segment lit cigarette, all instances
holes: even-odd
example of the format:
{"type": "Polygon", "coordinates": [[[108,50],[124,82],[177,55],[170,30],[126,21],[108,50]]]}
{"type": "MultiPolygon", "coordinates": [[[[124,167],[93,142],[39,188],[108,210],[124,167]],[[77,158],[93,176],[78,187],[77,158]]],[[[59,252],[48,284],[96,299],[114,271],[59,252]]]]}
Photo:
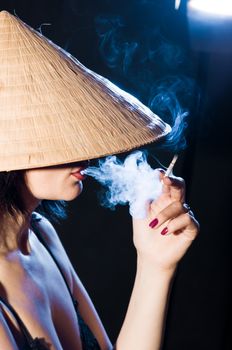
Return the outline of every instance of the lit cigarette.
{"type": "Polygon", "coordinates": [[[175,154],[169,166],[166,171],[165,176],[166,177],[168,177],[172,172],[174,166],[178,158],[178,157],[177,153],[176,156],[175,154]]]}
{"type": "Polygon", "coordinates": [[[180,6],[181,2],[181,0],[175,0],[175,9],[178,10],[180,6]]]}

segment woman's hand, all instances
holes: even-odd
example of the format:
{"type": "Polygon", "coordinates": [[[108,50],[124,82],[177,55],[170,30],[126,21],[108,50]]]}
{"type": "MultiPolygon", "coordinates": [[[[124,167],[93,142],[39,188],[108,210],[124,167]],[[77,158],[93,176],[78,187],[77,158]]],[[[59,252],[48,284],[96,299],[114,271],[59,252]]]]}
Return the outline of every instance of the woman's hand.
{"type": "Polygon", "coordinates": [[[147,217],[144,219],[133,219],[133,240],[140,260],[147,263],[155,268],[167,271],[174,270],[181,259],[199,232],[199,224],[185,203],[185,184],[183,178],[171,177],[165,177],[165,172],[160,169],[160,179],[163,183],[162,192],[158,199],[149,204],[147,211],[147,217]]]}

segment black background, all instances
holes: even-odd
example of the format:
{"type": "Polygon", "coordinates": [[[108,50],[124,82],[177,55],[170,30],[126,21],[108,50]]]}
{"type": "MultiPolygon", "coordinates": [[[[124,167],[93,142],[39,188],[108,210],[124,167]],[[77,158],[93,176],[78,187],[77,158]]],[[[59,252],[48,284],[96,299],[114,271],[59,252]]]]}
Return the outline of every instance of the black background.
{"type": "MultiPolygon", "coordinates": [[[[176,175],[185,177],[187,185],[187,200],[201,225],[201,233],[179,265],[178,272],[172,289],[163,348],[165,350],[205,350],[231,349],[231,256],[232,233],[231,226],[231,145],[232,69],[230,48],[232,41],[205,51],[203,46],[194,48],[189,34],[184,1],[179,12],[174,11],[174,1],[147,1],[129,0],[125,1],[89,0],[19,1],[0,1],[0,8],[15,12],[25,22],[37,29],[44,23],[51,23],[41,27],[43,34],[73,54],[85,65],[110,79],[147,102],[145,94],[146,70],[155,69],[154,79],[165,75],[165,69],[172,73],[190,76],[196,83],[195,90],[189,98],[190,117],[187,136],[188,148],[182,153],[175,170],[176,175]],[[137,67],[145,74],[138,77],[130,67],[123,73],[119,62],[113,66],[109,66],[101,48],[99,37],[99,18],[114,18],[118,16],[123,19],[125,26],[124,34],[129,42],[136,41],[142,32],[150,35],[158,29],[162,35],[184,52],[184,58],[181,64],[169,67],[174,57],[169,58],[170,62],[163,63],[161,57],[158,65],[153,67],[145,60],[137,67]],[[221,50],[226,46],[228,50],[221,50]]],[[[60,237],[76,270],[89,293],[98,311],[112,342],[115,341],[123,321],[134,280],[136,255],[132,241],[131,219],[125,206],[112,211],[101,207],[98,202],[97,191],[100,186],[90,179],[86,179],[83,194],[69,205],[69,219],[56,227],[60,237]]],[[[156,150],[156,154],[161,162],[168,165],[173,153],[156,150]]],[[[141,45],[142,55],[146,56],[146,45],[141,45]]],[[[133,64],[137,64],[135,56],[133,64]]]]}

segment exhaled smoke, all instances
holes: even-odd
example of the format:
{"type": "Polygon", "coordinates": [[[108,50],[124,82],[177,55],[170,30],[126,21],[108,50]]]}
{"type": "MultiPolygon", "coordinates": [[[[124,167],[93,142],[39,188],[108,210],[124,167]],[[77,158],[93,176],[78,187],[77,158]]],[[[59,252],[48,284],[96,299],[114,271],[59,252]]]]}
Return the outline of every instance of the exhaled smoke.
{"type": "Polygon", "coordinates": [[[101,204],[112,209],[119,204],[124,205],[129,204],[129,210],[131,215],[136,218],[145,218],[147,205],[150,201],[156,199],[159,195],[161,193],[162,185],[159,178],[159,171],[151,168],[147,161],[145,153],[140,151],[136,151],[129,155],[124,162],[120,161],[116,156],[111,156],[99,161],[98,167],[90,167],[85,170],[84,173],[92,177],[106,187],[106,192],[101,204]]]}

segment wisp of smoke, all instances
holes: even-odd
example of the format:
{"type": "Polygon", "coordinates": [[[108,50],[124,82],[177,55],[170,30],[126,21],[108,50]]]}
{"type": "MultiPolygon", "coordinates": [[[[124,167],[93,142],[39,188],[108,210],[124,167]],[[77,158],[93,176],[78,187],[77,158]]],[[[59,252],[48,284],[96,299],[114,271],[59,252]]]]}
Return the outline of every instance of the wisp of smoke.
{"type": "Polygon", "coordinates": [[[191,80],[183,77],[179,78],[170,76],[169,78],[161,79],[154,84],[151,89],[151,94],[152,98],[148,101],[149,108],[153,110],[160,118],[164,120],[172,126],[172,131],[167,135],[166,139],[159,148],[173,150],[171,151],[178,152],[186,148],[186,141],[184,132],[188,125],[187,122],[188,113],[188,109],[182,107],[179,101],[180,97],[182,93],[182,102],[183,100],[183,92],[185,89],[185,98],[190,99],[192,93],[193,87],[191,80]]]}
{"type": "Polygon", "coordinates": [[[146,153],[141,151],[136,151],[127,156],[124,162],[120,161],[116,156],[108,156],[103,160],[99,160],[99,163],[97,167],[90,167],[83,171],[84,173],[92,177],[104,186],[106,187],[106,191],[105,196],[102,202],[103,206],[113,209],[119,204],[124,205],[129,204],[129,210],[131,215],[136,218],[145,218],[147,213],[147,206],[151,201],[155,199],[161,194],[162,184],[159,178],[159,171],[151,168],[147,161],[146,153]]]}
{"type": "Polygon", "coordinates": [[[171,41],[161,33],[162,13],[167,10],[167,4],[160,4],[164,2],[146,1],[139,0],[133,8],[133,22],[131,19],[131,11],[122,10],[121,15],[98,15],[95,19],[96,30],[99,40],[99,52],[106,65],[112,70],[112,78],[115,83],[128,90],[152,110],[156,114],[171,126],[172,130],[158,147],[162,149],[167,149],[175,153],[182,151],[186,146],[185,132],[189,122],[195,99],[198,94],[195,82],[192,78],[186,76],[186,73],[191,74],[191,63],[187,56],[187,51],[176,42],[171,41]],[[140,15],[144,13],[145,17],[140,15]]]}

